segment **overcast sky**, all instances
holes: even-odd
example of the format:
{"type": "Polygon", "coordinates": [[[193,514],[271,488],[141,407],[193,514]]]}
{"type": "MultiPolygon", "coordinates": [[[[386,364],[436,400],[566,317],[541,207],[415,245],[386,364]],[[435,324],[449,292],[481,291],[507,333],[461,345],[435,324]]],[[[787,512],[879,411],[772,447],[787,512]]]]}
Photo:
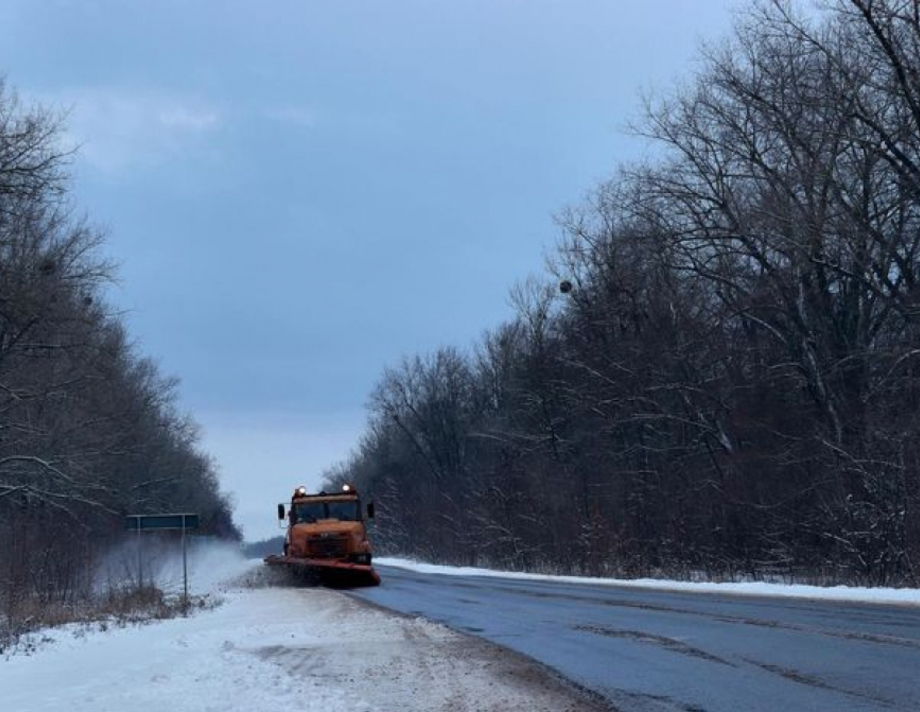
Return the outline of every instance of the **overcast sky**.
{"type": "Polygon", "coordinates": [[[512,314],[507,295],[512,284],[541,269],[559,234],[551,218],[645,148],[623,129],[637,115],[641,90],[667,91],[677,80],[690,78],[699,41],[724,36],[730,25],[732,0],[245,0],[0,0],[0,71],[22,97],[69,110],[68,137],[82,146],[74,164],[75,192],[80,205],[109,233],[108,254],[119,263],[121,282],[112,293],[142,351],[182,381],[182,404],[203,427],[203,446],[217,460],[224,488],[235,495],[237,518],[249,540],[275,535],[274,504],[285,499],[296,484],[317,485],[321,470],[345,457],[364,429],[366,398],[385,365],[447,343],[464,347],[512,314]]]}

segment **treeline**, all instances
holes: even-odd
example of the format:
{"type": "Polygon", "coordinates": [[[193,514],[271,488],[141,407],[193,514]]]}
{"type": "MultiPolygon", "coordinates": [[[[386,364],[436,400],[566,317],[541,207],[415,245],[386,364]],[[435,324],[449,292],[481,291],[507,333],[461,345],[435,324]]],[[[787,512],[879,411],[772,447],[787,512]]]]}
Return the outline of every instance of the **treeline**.
{"type": "Polygon", "coordinates": [[[88,593],[97,556],[122,536],[125,514],[181,510],[200,512],[205,533],[239,539],[227,499],[220,493],[213,463],[197,448],[196,426],[176,409],[176,382],[160,374],[153,362],[140,356],[130,342],[121,319],[106,304],[102,288],[113,279],[113,268],[102,255],[103,235],[76,212],[70,193],[67,171],[69,155],[61,149],[59,118],[42,108],[24,106],[13,91],[0,82],[0,623],[14,624],[17,613],[37,603],[70,602],[88,593]]]}
{"type": "Polygon", "coordinates": [[[807,580],[920,584],[920,40],[917,3],[909,0],[841,0],[817,17],[781,0],[758,2],[742,15],[730,39],[702,51],[695,75],[669,97],[649,100],[638,132],[653,141],[655,159],[625,168],[560,220],[564,235],[545,283],[529,282],[515,291],[518,318],[487,334],[468,354],[449,347],[386,370],[370,401],[368,430],[349,461],[328,473],[327,481],[352,480],[378,503],[381,549],[444,562],[621,575],[783,575],[807,580]]]}

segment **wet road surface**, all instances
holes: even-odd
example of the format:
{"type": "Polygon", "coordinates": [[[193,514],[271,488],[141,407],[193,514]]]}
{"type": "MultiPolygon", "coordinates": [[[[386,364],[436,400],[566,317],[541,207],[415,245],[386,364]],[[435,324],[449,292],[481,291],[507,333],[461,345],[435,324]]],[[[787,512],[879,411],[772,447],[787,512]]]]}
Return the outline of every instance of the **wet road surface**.
{"type": "Polygon", "coordinates": [[[629,589],[609,586],[416,573],[398,568],[379,566],[383,584],[378,588],[361,590],[357,596],[395,610],[440,622],[531,656],[579,684],[602,695],[624,712],[865,712],[872,710],[920,711],[920,608],[629,589]]]}

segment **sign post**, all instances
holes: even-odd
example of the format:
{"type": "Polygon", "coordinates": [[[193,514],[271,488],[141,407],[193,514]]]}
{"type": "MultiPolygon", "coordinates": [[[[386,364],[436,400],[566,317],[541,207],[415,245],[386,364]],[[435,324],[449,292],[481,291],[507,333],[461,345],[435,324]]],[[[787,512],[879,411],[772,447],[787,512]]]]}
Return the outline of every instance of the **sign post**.
{"type": "Polygon", "coordinates": [[[142,561],[140,537],[142,531],[182,530],[183,577],[183,596],[184,608],[187,613],[188,606],[187,546],[186,531],[199,528],[199,515],[192,513],[177,513],[175,514],[134,514],[126,516],[125,526],[127,531],[137,531],[139,575],[139,587],[142,583],[142,561]]]}

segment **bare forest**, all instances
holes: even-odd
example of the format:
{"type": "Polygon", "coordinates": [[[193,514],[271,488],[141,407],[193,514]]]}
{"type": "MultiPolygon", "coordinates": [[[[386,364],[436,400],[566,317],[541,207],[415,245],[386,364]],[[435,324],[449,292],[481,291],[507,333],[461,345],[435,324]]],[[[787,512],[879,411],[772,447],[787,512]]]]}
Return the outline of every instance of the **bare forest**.
{"type": "Polygon", "coordinates": [[[819,11],[802,3],[763,0],[739,14],[731,37],[701,49],[698,61],[676,90],[648,98],[634,132],[651,144],[647,163],[626,166],[559,218],[561,237],[546,277],[528,280],[512,292],[518,317],[490,331],[467,351],[449,347],[408,359],[384,372],[369,401],[369,426],[349,460],[327,473],[328,484],[350,479],[378,502],[378,539],[386,551],[446,562],[598,574],[728,578],[745,576],[887,585],[920,585],[920,75],[920,4],[915,0],[840,0],[819,11]]]}
{"type": "Polygon", "coordinates": [[[226,499],[220,494],[214,466],[196,447],[196,426],[175,408],[176,382],[160,374],[153,362],[136,353],[120,317],[107,305],[103,291],[116,275],[104,257],[104,235],[81,216],[72,198],[68,174],[70,154],[63,148],[61,118],[38,106],[25,105],[11,88],[0,81],[0,625],[0,639],[27,624],[36,610],[79,602],[92,593],[94,567],[100,556],[123,537],[124,514],[175,511],[199,511],[205,533],[239,538],[226,499]]]}

